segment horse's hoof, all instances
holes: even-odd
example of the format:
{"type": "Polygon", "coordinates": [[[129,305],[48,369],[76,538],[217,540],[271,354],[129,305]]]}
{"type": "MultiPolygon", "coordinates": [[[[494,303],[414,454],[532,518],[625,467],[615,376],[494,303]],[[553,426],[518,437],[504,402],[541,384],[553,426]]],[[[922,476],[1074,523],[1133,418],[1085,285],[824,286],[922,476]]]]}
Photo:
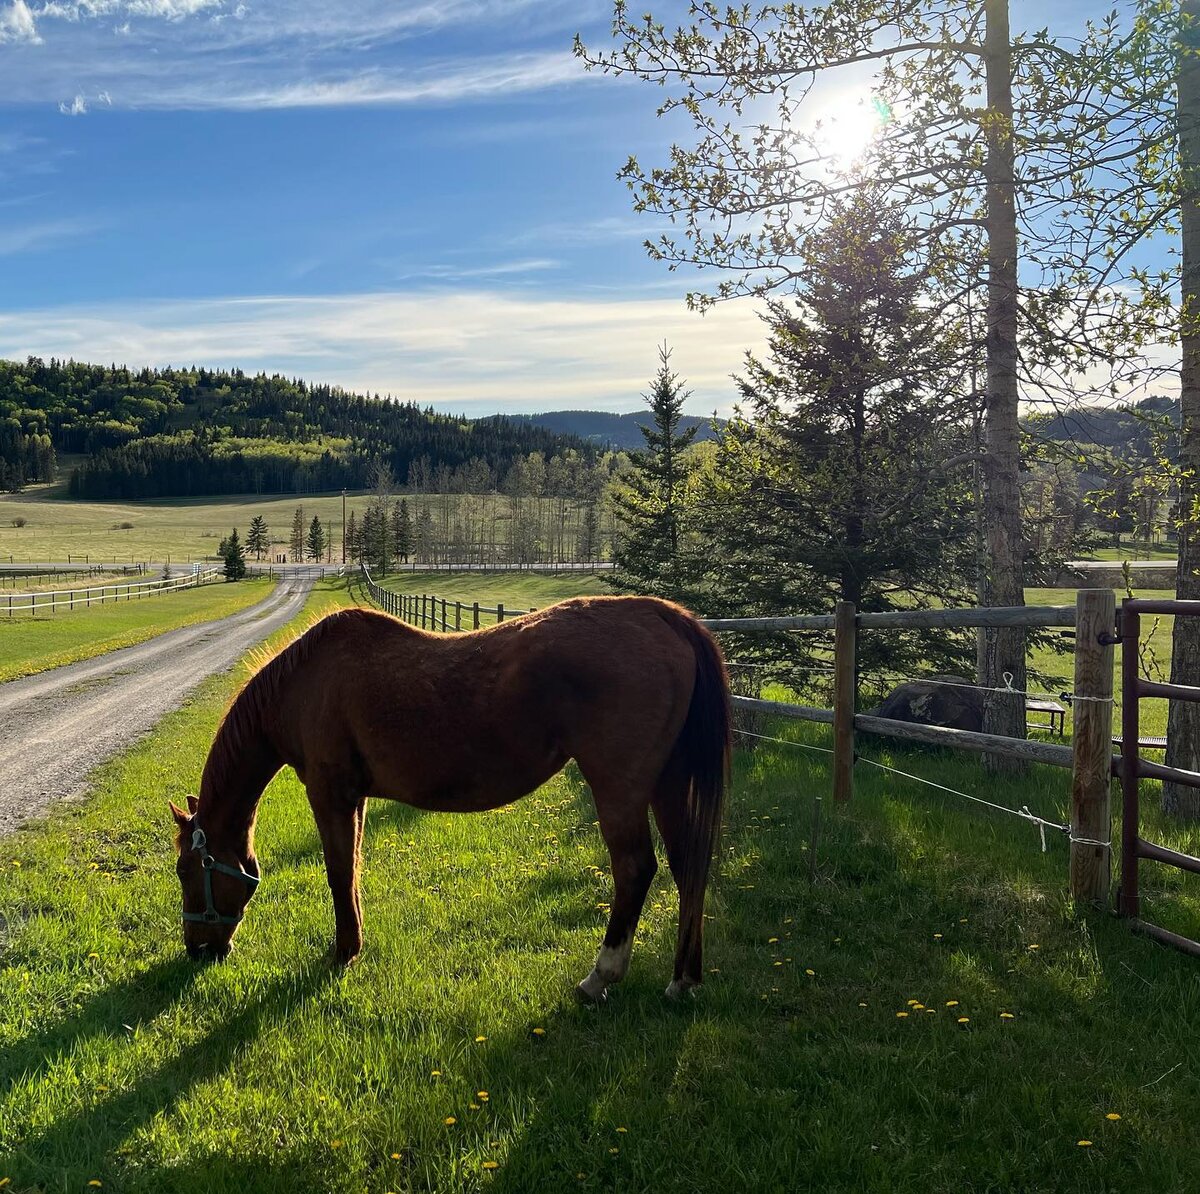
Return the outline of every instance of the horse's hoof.
{"type": "Polygon", "coordinates": [[[590,1006],[598,1006],[604,1004],[607,998],[607,987],[603,984],[589,984],[589,979],[593,976],[589,976],[575,987],[576,996],[581,1003],[590,1006]]]}
{"type": "Polygon", "coordinates": [[[699,983],[694,980],[685,977],[678,979],[674,979],[665,990],[666,997],[674,1001],[678,1001],[684,998],[694,998],[699,983]]]}
{"type": "Polygon", "coordinates": [[[331,964],[339,968],[347,968],[354,964],[360,953],[359,949],[351,950],[343,949],[333,946],[326,955],[331,964]]]}

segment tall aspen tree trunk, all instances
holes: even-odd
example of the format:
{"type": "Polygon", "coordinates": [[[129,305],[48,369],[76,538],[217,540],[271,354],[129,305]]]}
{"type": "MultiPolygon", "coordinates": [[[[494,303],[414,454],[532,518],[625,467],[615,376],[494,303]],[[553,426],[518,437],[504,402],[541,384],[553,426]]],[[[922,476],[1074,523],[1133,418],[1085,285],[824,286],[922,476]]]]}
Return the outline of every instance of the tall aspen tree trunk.
{"type": "MultiPolygon", "coordinates": [[[[987,314],[984,487],[984,519],[990,569],[986,582],[988,604],[1002,606],[1024,605],[1024,555],[1020,519],[1017,348],[1018,292],[1012,89],[1012,59],[1008,0],[985,0],[986,140],[987,314]]],[[[984,639],[982,683],[990,688],[1005,688],[1007,674],[1016,690],[1026,688],[1025,635],[1024,628],[992,628],[984,639]]],[[[1024,697],[992,693],[986,694],[984,732],[1019,738],[1025,737],[1024,697]]],[[[1022,764],[986,755],[987,766],[993,771],[1020,769],[1022,764]]]]}
{"type": "MultiPolygon", "coordinates": [[[[1200,126],[1200,0],[1183,0],[1177,103],[1178,148],[1181,182],[1182,297],[1181,306],[1181,474],[1178,517],[1179,552],[1176,595],[1181,599],[1200,599],[1200,423],[1200,126]]],[[[1200,771],[1200,703],[1172,702],[1169,711],[1167,765],[1200,771]]],[[[1171,681],[1183,685],[1200,685],[1200,618],[1177,618],[1174,623],[1171,681]]],[[[1200,819],[1200,790],[1168,783],[1163,788],[1164,810],[1188,820],[1200,819]]]]}

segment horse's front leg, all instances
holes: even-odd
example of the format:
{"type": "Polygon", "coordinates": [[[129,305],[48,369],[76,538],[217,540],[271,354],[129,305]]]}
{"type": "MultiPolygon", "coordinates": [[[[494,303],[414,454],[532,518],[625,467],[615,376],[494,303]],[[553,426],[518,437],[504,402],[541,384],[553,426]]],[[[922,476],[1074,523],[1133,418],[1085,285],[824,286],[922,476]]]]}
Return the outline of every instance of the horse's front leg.
{"type": "Polygon", "coordinates": [[[365,812],[362,801],[349,802],[344,799],[326,799],[310,785],[309,796],[323,847],[328,882],[334,906],[335,926],[333,957],[338,964],[347,965],[360,953],[362,945],[362,920],[358,897],[358,873],[362,818],[365,812]]]}

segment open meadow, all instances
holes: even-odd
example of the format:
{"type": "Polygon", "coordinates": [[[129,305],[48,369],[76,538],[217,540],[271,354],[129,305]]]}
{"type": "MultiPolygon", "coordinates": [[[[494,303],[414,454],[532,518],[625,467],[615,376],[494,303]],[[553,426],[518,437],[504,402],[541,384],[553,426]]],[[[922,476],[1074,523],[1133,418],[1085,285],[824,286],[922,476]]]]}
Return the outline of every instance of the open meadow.
{"type": "MultiPolygon", "coordinates": [[[[323,959],[333,924],[320,847],[302,788],[290,770],[276,777],[264,798],[257,842],[265,879],[226,964],[197,968],[182,955],[168,800],[194,790],[217,723],[241,675],[210,679],[150,737],[100,771],[94,797],[0,843],[0,1177],[14,1190],[220,1191],[785,1190],[1186,1189],[1194,1169],[1192,1108],[1200,1097],[1200,1005],[1192,961],[1135,936],[1107,914],[1074,909],[1066,896],[1066,844],[1053,834],[1043,854],[1033,826],[859,764],[854,804],[836,811],[826,798],[810,887],[813,796],[829,796],[825,728],[768,721],[763,731],[790,741],[737,752],[719,875],[709,902],[707,985],[682,1007],[663,999],[673,951],[677,897],[663,867],[648,898],[629,975],[600,1010],[576,1005],[572,986],[591,967],[612,889],[587,790],[573,767],[512,808],[475,816],[428,815],[376,800],[367,821],[364,870],[365,954],[344,973],[323,959]]],[[[1067,775],[1038,767],[1022,780],[989,779],[973,758],[865,743],[866,755],[947,785],[1062,820],[1067,806],[1067,775]]],[[[1147,867],[1145,897],[1154,918],[1184,932],[1200,929],[1200,901],[1188,877],[1147,867]]],[[[320,582],[298,623],[362,595],[344,582],[320,582]]],[[[1148,783],[1149,835],[1195,852],[1197,835],[1159,825],[1148,783]]]]}

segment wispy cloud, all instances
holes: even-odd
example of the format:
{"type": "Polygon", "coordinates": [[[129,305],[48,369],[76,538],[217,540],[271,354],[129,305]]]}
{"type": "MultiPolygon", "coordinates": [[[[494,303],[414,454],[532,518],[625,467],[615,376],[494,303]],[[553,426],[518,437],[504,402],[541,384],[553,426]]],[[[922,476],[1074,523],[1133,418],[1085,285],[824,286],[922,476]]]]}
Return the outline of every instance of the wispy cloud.
{"type": "Polygon", "coordinates": [[[429,279],[439,281],[460,281],[537,273],[560,268],[562,263],[554,259],[537,258],[502,262],[490,265],[464,267],[442,263],[410,268],[397,276],[399,280],[429,279]]]}
{"type": "Polygon", "coordinates": [[[46,249],[64,241],[72,240],[96,232],[97,222],[77,219],[62,219],[58,220],[29,223],[22,226],[8,225],[0,227],[0,256],[46,249]]]}
{"type": "Polygon", "coordinates": [[[36,44],[41,41],[33,14],[25,0],[13,0],[8,6],[0,9],[0,45],[10,42],[27,42],[36,44]]]}
{"type": "Polygon", "coordinates": [[[531,299],[483,289],[466,292],[257,298],[57,308],[0,315],[0,356],[21,358],[29,354],[124,362],[132,366],[193,363],[297,374],[458,411],[478,413],[580,407],[635,410],[656,366],[658,344],[667,339],[674,349],[673,363],[695,393],[690,408],[697,413],[728,409],[735,394],[729,375],[739,369],[745,348],[762,346],[763,328],[751,303],[730,304],[701,317],[686,310],[678,297],[583,301],[531,299]]]}
{"type": "Polygon", "coordinates": [[[300,82],[274,83],[252,89],[218,92],[185,79],[157,87],[153,93],[128,98],[138,107],[190,108],[265,109],[402,105],[424,102],[443,103],[503,94],[525,93],[579,80],[584,74],[570,53],[519,54],[465,62],[440,63],[409,72],[379,69],[370,70],[335,79],[307,79],[300,82]]]}
{"type": "Polygon", "coordinates": [[[72,116],[78,116],[86,114],[88,110],[87,103],[85,97],[80,94],[76,94],[72,100],[60,102],[59,106],[59,110],[63,115],[72,116]]]}

